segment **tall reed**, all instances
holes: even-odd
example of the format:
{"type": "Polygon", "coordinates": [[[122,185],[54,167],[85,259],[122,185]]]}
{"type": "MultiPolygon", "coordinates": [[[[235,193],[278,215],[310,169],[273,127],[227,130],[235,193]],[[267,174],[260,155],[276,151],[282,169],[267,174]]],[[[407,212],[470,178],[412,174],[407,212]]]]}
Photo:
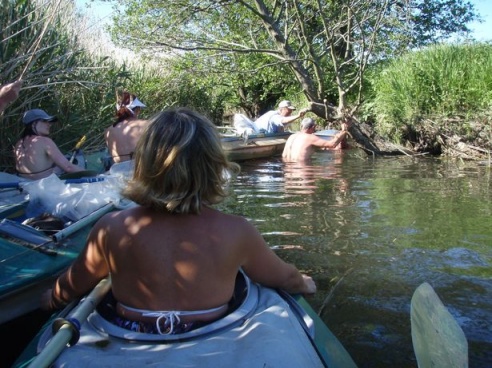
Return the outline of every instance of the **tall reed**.
{"type": "Polygon", "coordinates": [[[380,134],[398,141],[407,126],[418,125],[423,118],[437,115],[442,116],[467,115],[492,108],[492,45],[480,43],[459,45],[438,45],[419,51],[410,53],[393,61],[372,79],[374,91],[374,99],[372,108],[375,116],[376,124],[375,128],[380,134]]]}
{"type": "Polygon", "coordinates": [[[51,135],[62,151],[70,151],[82,136],[88,135],[86,147],[90,144],[99,145],[103,144],[102,130],[110,123],[114,113],[114,89],[124,84],[130,75],[124,65],[104,56],[103,52],[90,54],[83,46],[80,36],[84,34],[84,17],[77,12],[71,0],[3,0],[2,5],[5,9],[0,14],[0,23],[5,26],[1,29],[0,48],[0,79],[2,83],[22,78],[24,82],[18,100],[8,108],[0,118],[0,171],[9,171],[13,170],[13,146],[19,137],[23,127],[21,120],[23,112],[32,108],[42,108],[50,114],[57,115],[61,123],[56,124],[51,135]]]}

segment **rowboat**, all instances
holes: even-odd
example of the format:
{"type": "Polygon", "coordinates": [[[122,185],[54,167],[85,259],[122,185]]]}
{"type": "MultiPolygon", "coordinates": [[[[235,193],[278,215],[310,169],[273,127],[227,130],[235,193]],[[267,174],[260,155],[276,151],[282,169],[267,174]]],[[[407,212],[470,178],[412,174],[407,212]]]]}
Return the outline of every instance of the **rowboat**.
{"type": "Polygon", "coordinates": [[[226,316],[214,322],[185,333],[165,335],[134,332],[113,325],[105,317],[108,307],[112,303],[108,297],[110,289],[110,279],[102,280],[96,288],[76,306],[69,306],[61,312],[54,315],[14,363],[14,367],[46,367],[93,366],[114,366],[137,367],[148,365],[159,367],[326,367],[356,367],[355,363],[339,341],[317,315],[301,295],[293,296],[281,291],[263,287],[250,281],[243,273],[239,271],[236,283],[235,297],[238,301],[226,316]]]}
{"type": "Polygon", "coordinates": [[[229,160],[237,162],[248,160],[271,157],[282,153],[287,140],[292,133],[290,132],[284,132],[280,133],[263,133],[248,135],[243,137],[233,136],[223,136],[221,139],[223,148],[229,160]]]}

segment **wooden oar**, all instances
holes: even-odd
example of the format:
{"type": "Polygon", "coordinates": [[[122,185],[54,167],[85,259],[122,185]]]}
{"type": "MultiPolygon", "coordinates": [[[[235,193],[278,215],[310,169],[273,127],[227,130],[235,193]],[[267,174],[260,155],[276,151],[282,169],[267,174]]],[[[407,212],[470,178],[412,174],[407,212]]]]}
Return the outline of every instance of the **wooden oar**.
{"type": "Polygon", "coordinates": [[[108,278],[100,281],[98,285],[82,300],[78,306],[73,309],[66,319],[58,319],[54,321],[53,325],[58,328],[53,336],[38,355],[33,360],[28,367],[32,368],[49,367],[66,347],[74,345],[78,339],[80,327],[110,289],[112,281],[108,278]]]}
{"type": "Polygon", "coordinates": [[[413,346],[419,368],[433,367],[438,368],[464,368],[468,367],[468,346],[466,338],[462,330],[456,321],[443,304],[431,286],[427,283],[423,283],[415,291],[411,301],[411,329],[413,346]]]}

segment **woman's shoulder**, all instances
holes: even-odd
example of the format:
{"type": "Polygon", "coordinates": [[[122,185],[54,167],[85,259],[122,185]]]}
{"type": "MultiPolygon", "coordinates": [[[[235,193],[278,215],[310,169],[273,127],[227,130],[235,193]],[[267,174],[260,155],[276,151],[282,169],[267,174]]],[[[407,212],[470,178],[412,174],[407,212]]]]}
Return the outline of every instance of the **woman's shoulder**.
{"type": "Polygon", "coordinates": [[[218,222],[225,227],[235,228],[236,229],[239,227],[247,227],[252,226],[248,220],[242,216],[231,214],[225,213],[217,209],[207,208],[208,212],[204,214],[206,219],[212,220],[218,222]]]}
{"type": "Polygon", "coordinates": [[[26,137],[26,139],[30,139],[33,142],[41,142],[46,144],[47,143],[53,143],[54,145],[54,142],[52,138],[48,136],[37,135],[34,135],[26,137]]]}

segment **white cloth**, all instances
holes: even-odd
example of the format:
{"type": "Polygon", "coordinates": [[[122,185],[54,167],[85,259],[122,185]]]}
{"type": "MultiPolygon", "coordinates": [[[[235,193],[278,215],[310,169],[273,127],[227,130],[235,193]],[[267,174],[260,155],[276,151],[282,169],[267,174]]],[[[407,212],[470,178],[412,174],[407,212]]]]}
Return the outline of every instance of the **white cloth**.
{"type": "Polygon", "coordinates": [[[233,120],[234,127],[235,129],[239,135],[248,135],[255,134],[259,132],[254,122],[249,119],[249,118],[242,114],[235,114],[233,120]]]}

